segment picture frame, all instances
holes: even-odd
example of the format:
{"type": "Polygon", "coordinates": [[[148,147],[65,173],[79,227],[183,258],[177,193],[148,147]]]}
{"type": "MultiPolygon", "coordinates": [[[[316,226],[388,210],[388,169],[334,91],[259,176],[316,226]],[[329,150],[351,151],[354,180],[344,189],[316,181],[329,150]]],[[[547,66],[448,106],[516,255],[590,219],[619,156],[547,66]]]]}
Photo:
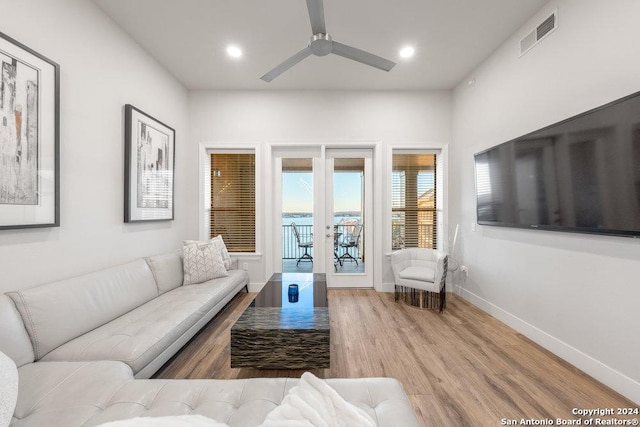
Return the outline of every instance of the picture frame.
{"type": "Polygon", "coordinates": [[[174,219],[174,172],[175,150],[175,130],[169,126],[142,111],[130,104],[125,104],[125,206],[124,223],[158,221],[169,221],[174,219]]]}
{"type": "Polygon", "coordinates": [[[45,227],[58,227],[60,223],[60,136],[59,132],[60,112],[60,65],[5,34],[0,31],[0,230],[45,227]]]}

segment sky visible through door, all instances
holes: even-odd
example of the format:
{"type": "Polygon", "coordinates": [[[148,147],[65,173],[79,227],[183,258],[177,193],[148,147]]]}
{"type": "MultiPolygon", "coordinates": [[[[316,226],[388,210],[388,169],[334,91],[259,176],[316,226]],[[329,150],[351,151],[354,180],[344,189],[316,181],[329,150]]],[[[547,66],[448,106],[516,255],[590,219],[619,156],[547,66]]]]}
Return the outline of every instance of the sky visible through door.
{"type": "MultiPolygon", "coordinates": [[[[283,225],[290,224],[292,218],[295,218],[295,223],[303,225],[313,225],[313,174],[309,172],[284,172],[282,178],[282,201],[283,225]]],[[[334,172],[334,225],[344,218],[361,219],[362,179],[360,172],[334,172]]]]}

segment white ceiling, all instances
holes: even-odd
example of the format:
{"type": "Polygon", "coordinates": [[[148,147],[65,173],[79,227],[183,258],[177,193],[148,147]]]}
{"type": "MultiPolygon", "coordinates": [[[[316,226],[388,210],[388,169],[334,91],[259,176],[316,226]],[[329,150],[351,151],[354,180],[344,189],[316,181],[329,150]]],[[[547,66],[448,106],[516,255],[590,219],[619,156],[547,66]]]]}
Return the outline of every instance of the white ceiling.
{"type": "Polygon", "coordinates": [[[451,89],[466,76],[545,4],[544,0],[324,0],[327,31],[336,41],[365,50],[399,63],[394,69],[387,73],[335,55],[309,57],[270,83],[259,80],[262,75],[307,45],[311,31],[305,0],[93,0],[137,42],[189,89],[257,89],[418,90],[451,89]],[[416,48],[416,55],[410,60],[399,59],[398,50],[408,43],[416,48]],[[227,44],[237,44],[245,54],[238,60],[230,59],[225,52],[227,44]]]}

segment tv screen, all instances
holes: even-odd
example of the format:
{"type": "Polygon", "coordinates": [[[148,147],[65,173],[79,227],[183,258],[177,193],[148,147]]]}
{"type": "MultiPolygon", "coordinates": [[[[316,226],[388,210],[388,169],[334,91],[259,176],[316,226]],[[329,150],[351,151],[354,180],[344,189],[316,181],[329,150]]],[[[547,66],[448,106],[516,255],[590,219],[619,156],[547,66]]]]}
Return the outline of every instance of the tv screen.
{"type": "Polygon", "coordinates": [[[478,224],[590,233],[596,233],[640,237],[640,92],[632,95],[476,154],[475,166],[477,204],[478,224]]]}

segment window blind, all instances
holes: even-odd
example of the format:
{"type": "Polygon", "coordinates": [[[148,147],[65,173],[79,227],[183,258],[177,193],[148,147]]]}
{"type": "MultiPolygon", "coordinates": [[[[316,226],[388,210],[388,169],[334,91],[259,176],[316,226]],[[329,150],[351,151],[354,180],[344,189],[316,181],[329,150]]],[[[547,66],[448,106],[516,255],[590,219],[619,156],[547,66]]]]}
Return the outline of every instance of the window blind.
{"type": "Polygon", "coordinates": [[[240,154],[212,153],[210,157],[211,163],[211,198],[210,221],[210,238],[221,234],[229,252],[255,252],[255,154],[240,154]]]}
{"type": "Polygon", "coordinates": [[[392,248],[397,249],[415,247],[437,249],[436,175],[436,154],[409,154],[393,153],[392,164],[392,248]]]}

